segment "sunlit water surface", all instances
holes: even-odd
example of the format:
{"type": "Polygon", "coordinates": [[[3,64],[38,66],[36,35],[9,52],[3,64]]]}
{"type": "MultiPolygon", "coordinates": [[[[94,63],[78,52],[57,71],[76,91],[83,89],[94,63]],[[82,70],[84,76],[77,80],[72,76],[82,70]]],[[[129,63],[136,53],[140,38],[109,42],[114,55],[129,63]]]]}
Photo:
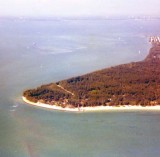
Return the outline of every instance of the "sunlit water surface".
{"type": "Polygon", "coordinates": [[[33,88],[45,83],[49,83],[90,72],[99,69],[133,61],[138,61],[144,59],[148,52],[150,46],[147,37],[151,35],[160,35],[160,20],[29,20],[7,19],[0,19],[0,157],[155,157],[160,155],[160,112],[156,111],[108,112],[78,113],[73,113],[54,111],[35,107],[25,104],[21,99],[22,92],[26,89],[33,88]]]}

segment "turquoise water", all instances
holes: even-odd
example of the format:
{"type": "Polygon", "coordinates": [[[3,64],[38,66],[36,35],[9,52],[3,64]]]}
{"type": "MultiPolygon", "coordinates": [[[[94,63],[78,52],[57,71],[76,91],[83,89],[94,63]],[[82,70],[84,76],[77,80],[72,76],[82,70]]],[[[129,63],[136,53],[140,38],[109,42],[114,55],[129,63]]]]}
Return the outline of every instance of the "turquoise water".
{"type": "Polygon", "coordinates": [[[159,25],[160,27],[160,20],[64,20],[34,20],[0,19],[0,157],[81,157],[148,157],[159,156],[160,152],[159,148],[160,142],[160,112],[156,111],[148,112],[137,111],[127,112],[104,112],[82,113],[72,113],[55,111],[51,111],[31,106],[24,103],[21,99],[22,92],[26,89],[38,86],[42,84],[60,80],[118,64],[141,60],[145,57],[148,52],[149,45],[147,37],[151,35],[160,35],[159,25]]]}

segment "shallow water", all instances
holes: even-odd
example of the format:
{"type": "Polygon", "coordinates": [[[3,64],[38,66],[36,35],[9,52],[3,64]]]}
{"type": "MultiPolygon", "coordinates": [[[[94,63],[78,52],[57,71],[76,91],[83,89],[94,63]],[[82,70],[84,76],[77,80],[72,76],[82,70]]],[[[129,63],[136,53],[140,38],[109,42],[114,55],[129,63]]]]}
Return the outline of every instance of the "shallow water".
{"type": "Polygon", "coordinates": [[[160,153],[159,147],[160,143],[160,113],[155,111],[149,112],[136,111],[128,112],[104,112],[82,113],[72,113],[55,111],[51,111],[27,105],[21,99],[22,92],[26,89],[36,87],[42,84],[60,80],[118,64],[141,60],[145,57],[148,52],[149,45],[147,37],[151,35],[160,35],[159,25],[160,27],[160,20],[83,20],[56,20],[51,21],[35,20],[13,20],[0,19],[0,157],[71,157],[79,157],[83,156],[92,157],[149,157],[158,156],[160,153]]]}

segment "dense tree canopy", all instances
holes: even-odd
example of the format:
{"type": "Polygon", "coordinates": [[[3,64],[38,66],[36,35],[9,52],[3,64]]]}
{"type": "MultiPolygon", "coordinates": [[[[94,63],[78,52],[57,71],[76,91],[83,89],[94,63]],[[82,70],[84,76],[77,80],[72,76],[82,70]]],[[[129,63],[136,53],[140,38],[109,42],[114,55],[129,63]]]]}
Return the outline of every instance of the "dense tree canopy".
{"type": "Polygon", "coordinates": [[[108,105],[112,106],[127,105],[140,105],[144,106],[160,104],[160,45],[158,44],[153,46],[150,50],[149,54],[144,61],[130,63],[108,68],[91,73],[81,76],[74,77],[69,79],[46,85],[41,86],[36,89],[28,90],[24,92],[24,96],[28,99],[35,102],[40,101],[50,104],[55,104],[60,105],[63,107],[69,105],[73,107],[82,106],[95,106],[104,105],[104,106],[108,105]]]}

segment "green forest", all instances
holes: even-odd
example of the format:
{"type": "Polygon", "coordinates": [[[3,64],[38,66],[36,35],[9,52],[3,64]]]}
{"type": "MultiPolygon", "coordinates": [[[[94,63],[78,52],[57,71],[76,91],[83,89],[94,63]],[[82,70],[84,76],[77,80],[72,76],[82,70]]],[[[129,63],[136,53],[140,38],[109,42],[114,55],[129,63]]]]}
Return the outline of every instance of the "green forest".
{"type": "Polygon", "coordinates": [[[64,107],[68,106],[72,107],[83,106],[110,106],[131,105],[152,106],[160,104],[160,43],[154,45],[150,50],[148,56],[142,61],[119,65],[114,67],[107,68],[87,74],[60,81],[58,82],[40,86],[36,89],[32,89],[24,91],[23,95],[29,100],[35,102],[39,101],[45,103],[52,105],[54,104],[64,107]]]}

